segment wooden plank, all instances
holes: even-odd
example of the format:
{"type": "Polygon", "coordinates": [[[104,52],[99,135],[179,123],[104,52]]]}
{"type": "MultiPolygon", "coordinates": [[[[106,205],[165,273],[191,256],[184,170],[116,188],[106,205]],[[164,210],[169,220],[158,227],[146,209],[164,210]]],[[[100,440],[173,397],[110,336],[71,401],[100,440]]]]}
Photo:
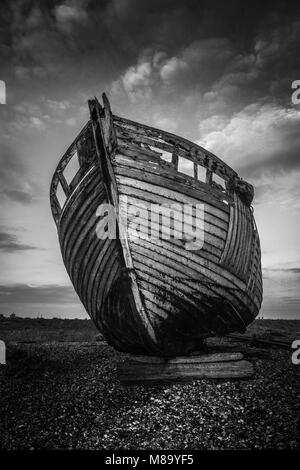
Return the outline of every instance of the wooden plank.
{"type": "Polygon", "coordinates": [[[240,202],[235,194],[235,212],[234,231],[233,235],[234,241],[232,240],[228,256],[227,263],[228,265],[234,273],[238,274],[237,260],[241,253],[241,235],[243,223],[243,218],[242,218],[240,202]]]}
{"type": "Polygon", "coordinates": [[[139,169],[133,170],[128,168],[118,167],[115,171],[117,182],[119,185],[124,183],[125,185],[129,176],[134,182],[135,186],[141,191],[147,188],[144,184],[149,184],[154,186],[151,191],[159,204],[159,198],[161,198],[161,204],[172,201],[195,205],[203,203],[207,211],[214,215],[217,220],[220,219],[224,222],[228,223],[229,217],[229,206],[217,195],[209,194],[207,188],[195,188],[182,182],[175,182],[171,179],[162,175],[158,177],[151,172],[143,173],[139,169]],[[154,190],[157,186],[158,195],[154,190]],[[168,197],[169,193],[173,195],[174,197],[168,197]],[[164,194],[160,191],[165,188],[164,194]],[[173,192],[176,187],[177,191],[173,192]]]}
{"type": "MultiPolygon", "coordinates": [[[[180,258],[171,257],[170,251],[164,258],[163,253],[159,255],[151,250],[146,250],[143,246],[133,245],[134,259],[141,263],[145,266],[144,272],[152,275],[152,283],[157,278],[163,292],[166,287],[166,282],[169,280],[168,275],[174,275],[174,279],[170,281],[170,293],[172,288],[172,282],[174,288],[176,287],[179,292],[183,291],[186,284],[190,289],[189,296],[193,295],[197,292],[201,295],[206,291],[206,287],[210,288],[209,294],[213,296],[224,297],[229,299],[235,303],[238,301],[238,307],[243,302],[249,306],[249,299],[241,289],[237,289],[234,285],[223,278],[223,283],[221,277],[211,275],[208,278],[207,270],[199,270],[198,272],[188,267],[193,263],[180,264],[180,258]],[[152,267],[155,268],[154,272],[149,271],[152,267]],[[165,271],[159,266],[165,266],[165,271]]],[[[140,269],[138,274],[141,279],[143,267],[140,265],[140,269]]]]}
{"type": "Polygon", "coordinates": [[[173,153],[172,156],[172,164],[177,171],[178,168],[178,153],[173,153]]]}
{"type": "MultiPolygon", "coordinates": [[[[129,241],[134,241],[138,238],[157,240],[166,240],[171,243],[178,244],[182,245],[182,250],[186,250],[186,247],[190,241],[183,238],[170,238],[167,230],[162,228],[161,232],[159,237],[159,230],[161,226],[157,224],[152,224],[152,228],[156,228],[157,232],[149,236],[149,226],[141,223],[140,226],[140,235],[141,236],[137,237],[137,231],[130,224],[127,228],[129,236],[129,241]]],[[[189,249],[186,251],[200,252],[204,249],[209,253],[215,254],[219,260],[223,250],[224,246],[224,240],[206,231],[204,235],[205,236],[203,245],[201,244],[195,249],[189,249]]]]}
{"type": "Polygon", "coordinates": [[[140,239],[131,242],[132,251],[137,253],[141,252],[145,257],[148,252],[148,257],[154,260],[160,258],[162,263],[166,259],[171,259],[177,262],[179,266],[183,267],[191,278],[194,278],[200,276],[206,278],[208,283],[216,284],[229,289],[235,292],[245,292],[245,284],[240,281],[234,276],[221,268],[217,264],[207,261],[206,259],[199,256],[195,256],[192,252],[180,249],[175,245],[161,241],[153,243],[151,240],[140,239]]]}
{"type": "MultiPolygon", "coordinates": [[[[253,228],[252,213],[251,216],[251,220],[249,224],[248,225],[248,229],[246,229],[246,234],[245,247],[246,245],[245,254],[245,261],[243,269],[243,277],[245,278],[250,276],[250,270],[251,254],[251,250],[253,234],[253,228]]],[[[249,214],[250,213],[250,209],[245,207],[245,211],[249,214]]]]}
{"type": "MultiPolygon", "coordinates": [[[[59,174],[63,173],[64,170],[73,156],[77,149],[77,142],[84,138],[84,136],[88,133],[91,126],[90,120],[88,121],[79,134],[69,147],[60,160],[58,164],[50,185],[50,203],[55,197],[59,180],[59,174]]],[[[59,222],[59,218],[57,214],[55,201],[53,204],[51,203],[52,212],[54,219],[57,225],[59,222]]],[[[66,205],[68,201],[66,201],[66,205]]]]}
{"type": "Polygon", "coordinates": [[[174,168],[172,164],[163,160],[160,162],[146,160],[140,162],[139,159],[138,154],[130,156],[126,156],[121,153],[117,153],[113,156],[112,161],[116,171],[120,168],[125,168],[129,167],[133,169],[138,169],[147,174],[147,173],[170,179],[172,182],[179,183],[183,183],[184,185],[199,191],[204,191],[213,195],[219,200],[227,200],[228,203],[233,201],[233,196],[230,192],[226,194],[213,186],[208,187],[206,182],[199,180],[197,181],[192,177],[179,172],[174,168]]]}
{"type": "Polygon", "coordinates": [[[260,290],[262,297],[262,291],[261,272],[260,249],[260,245],[257,230],[254,230],[253,235],[251,254],[251,258],[250,273],[247,287],[247,291],[250,296],[252,294],[256,285],[260,290]]]}
{"type": "MultiPolygon", "coordinates": [[[[186,182],[187,180],[183,174],[178,173],[171,163],[162,160],[158,166],[157,162],[151,161],[143,162],[145,161],[140,162],[137,157],[137,155],[133,156],[126,156],[121,153],[116,153],[112,159],[112,162],[116,170],[120,167],[127,168],[138,169],[144,172],[155,174],[159,176],[168,177],[174,181],[182,182],[186,182]]],[[[189,179],[188,183],[189,185],[190,181],[189,179]]]]}
{"type": "MultiPolygon", "coordinates": [[[[194,251],[185,249],[185,243],[183,240],[179,240],[175,239],[167,240],[156,237],[154,250],[158,250],[160,246],[163,247],[167,250],[173,251],[177,254],[181,255],[185,257],[185,262],[189,262],[190,259],[193,259],[196,263],[200,265],[200,268],[206,266],[210,269],[219,271],[226,277],[227,272],[224,268],[216,269],[219,264],[219,260],[221,255],[221,250],[214,247],[205,243],[201,250],[194,251]]],[[[143,243],[148,241],[152,243],[152,241],[143,236],[136,239],[134,236],[129,239],[130,243],[135,243],[138,240],[143,243]]],[[[228,273],[230,278],[233,277],[231,273],[228,273]]],[[[141,228],[142,233],[146,233],[142,228],[141,228]]]]}
{"type": "MultiPolygon", "coordinates": [[[[189,310],[192,304],[198,309],[200,315],[202,306],[207,307],[203,296],[212,303],[217,299],[229,299],[231,303],[236,309],[240,309],[244,311],[247,307],[247,299],[243,296],[235,296],[230,292],[220,286],[207,282],[202,282],[200,278],[198,283],[187,279],[174,278],[171,272],[169,276],[165,273],[160,269],[151,267],[150,262],[145,270],[145,264],[138,260],[136,262],[139,281],[139,286],[147,298],[147,290],[155,296],[154,309],[155,312],[161,298],[161,307],[165,309],[167,297],[174,303],[178,304],[178,299],[184,299],[184,305],[181,309],[180,319],[184,318],[183,309],[189,310]]],[[[248,301],[248,310],[253,312],[253,306],[248,301]]],[[[220,316],[224,313],[220,311],[220,316]]],[[[152,301],[149,296],[148,300],[152,301]]]]}
{"type": "Polygon", "coordinates": [[[55,221],[56,225],[58,226],[61,213],[61,208],[57,197],[56,194],[52,194],[50,200],[53,217],[55,221]]]}
{"type": "MultiPolygon", "coordinates": [[[[134,225],[135,218],[138,217],[137,222],[149,230],[149,237],[158,238],[159,232],[166,238],[169,234],[171,230],[171,217],[174,222],[176,231],[176,238],[181,239],[187,234],[195,234],[195,219],[189,216],[185,216],[184,207],[181,203],[173,204],[168,206],[158,207],[133,197],[129,196],[126,205],[121,201],[120,207],[124,207],[124,211],[128,218],[128,225],[134,225]],[[163,214],[163,221],[159,221],[159,214],[163,214]],[[150,229],[153,231],[151,235],[150,229]]],[[[205,212],[198,212],[197,219],[198,225],[201,221],[201,235],[204,228],[204,242],[207,242],[206,235],[216,237],[217,247],[219,242],[223,248],[227,235],[226,228],[212,223],[215,219],[205,212]]]]}
{"type": "Polygon", "coordinates": [[[85,210],[84,205],[88,206],[90,198],[95,197],[98,193],[101,182],[99,175],[97,173],[95,168],[92,168],[89,173],[85,175],[84,179],[83,179],[78,187],[70,196],[66,204],[67,209],[62,214],[60,225],[60,232],[59,230],[60,237],[63,241],[63,247],[66,243],[65,234],[68,230],[68,228],[74,221],[78,214],[85,210]]]}
{"type": "Polygon", "coordinates": [[[102,263],[102,259],[107,250],[108,245],[110,245],[113,241],[107,238],[103,244],[99,244],[96,248],[94,254],[93,264],[89,267],[89,271],[88,276],[89,276],[89,280],[86,291],[86,297],[88,301],[89,311],[97,313],[96,306],[96,300],[98,291],[98,287],[102,276],[101,267],[102,263]]]}
{"type": "Polygon", "coordinates": [[[92,310],[90,301],[92,300],[93,288],[90,292],[90,288],[95,280],[95,276],[91,274],[100,268],[100,254],[105,251],[105,244],[107,240],[100,240],[93,238],[90,243],[88,249],[84,255],[82,255],[83,259],[82,263],[79,270],[77,281],[77,286],[78,292],[81,298],[85,299],[86,304],[89,305],[88,311],[92,310]]]}
{"type": "Polygon", "coordinates": [[[58,172],[58,178],[60,182],[64,192],[67,198],[69,198],[68,197],[70,193],[70,189],[68,184],[62,172],[58,172]]]}
{"type": "Polygon", "coordinates": [[[104,117],[103,128],[108,132],[104,132],[104,136],[109,154],[109,155],[113,153],[117,146],[117,140],[116,133],[114,125],[109,101],[105,93],[104,94],[103,92],[102,97],[104,108],[104,117]]]}
{"type": "MultiPolygon", "coordinates": [[[[211,184],[212,180],[213,170],[206,167],[208,164],[205,159],[200,159],[197,153],[191,154],[181,149],[176,145],[172,146],[155,140],[147,139],[148,143],[155,147],[166,149],[170,152],[172,152],[172,161],[171,166],[178,172],[178,160],[179,156],[184,159],[193,162],[194,168],[194,176],[185,175],[185,181],[194,180],[196,187],[199,183],[197,175],[198,171],[197,166],[198,164],[207,168],[206,180],[206,184],[211,184]]],[[[166,161],[161,158],[162,153],[155,152],[152,148],[148,150],[137,145],[136,144],[136,135],[133,133],[130,140],[119,139],[118,151],[129,157],[139,160],[151,161],[155,162],[159,165],[165,165],[166,161]]],[[[229,193],[221,193],[223,198],[229,195],[229,193]]],[[[220,194],[220,189],[215,190],[220,194]]],[[[212,164],[212,168],[216,169],[212,164]]]]}
{"type": "MultiPolygon", "coordinates": [[[[87,206],[85,212],[80,211],[82,216],[73,221],[73,229],[70,234],[70,237],[66,237],[67,239],[67,243],[63,252],[64,257],[69,266],[71,266],[76,257],[76,253],[80,245],[85,242],[85,237],[89,231],[90,227],[96,223],[96,210],[99,204],[101,204],[102,200],[101,194],[96,193],[94,198],[87,206]]],[[[96,237],[96,231],[95,233],[95,239],[96,237]]]]}
{"type": "Polygon", "coordinates": [[[172,155],[174,151],[174,145],[162,141],[157,140],[156,138],[152,138],[135,132],[136,131],[129,130],[125,128],[117,127],[117,132],[118,142],[122,141],[132,143],[138,143],[147,145],[152,147],[153,146],[159,149],[169,153],[172,155]]]}
{"type": "Polygon", "coordinates": [[[252,377],[254,373],[253,365],[249,361],[243,360],[233,360],[235,361],[203,362],[199,362],[171,363],[167,362],[163,364],[159,363],[124,363],[118,366],[117,372],[119,380],[124,384],[151,383],[166,382],[189,381],[197,379],[244,379],[252,377]]]}
{"type": "Polygon", "coordinates": [[[118,151],[126,156],[134,158],[135,157],[136,157],[140,160],[150,161],[154,161],[158,163],[160,163],[160,153],[137,146],[127,144],[123,144],[118,146],[118,151]]]}
{"type": "Polygon", "coordinates": [[[96,310],[99,310],[101,308],[105,287],[111,270],[115,261],[115,260],[119,258],[119,254],[117,248],[117,244],[116,240],[112,240],[110,245],[106,253],[105,253],[101,263],[102,265],[100,269],[102,274],[101,277],[100,282],[97,289],[97,297],[96,310]]]}
{"type": "Polygon", "coordinates": [[[240,352],[224,352],[222,353],[217,353],[205,354],[189,356],[182,356],[171,358],[167,358],[155,356],[151,356],[133,355],[126,354],[126,361],[128,362],[150,364],[187,364],[210,363],[222,362],[237,361],[243,359],[244,355],[240,352]]]}
{"type": "Polygon", "coordinates": [[[220,201],[218,201],[206,192],[193,192],[190,188],[182,186],[177,191],[171,182],[160,180],[158,183],[157,179],[145,178],[146,181],[141,182],[133,177],[129,175],[116,176],[117,184],[127,186],[140,192],[142,200],[143,193],[149,193],[156,199],[160,196],[162,203],[169,201],[194,205],[207,203],[225,213],[223,218],[219,211],[220,218],[226,219],[226,214],[228,218],[228,206],[220,201]]]}
{"type": "Polygon", "coordinates": [[[253,227],[250,209],[246,207],[236,194],[234,194],[234,203],[230,208],[229,228],[224,250],[220,261],[221,265],[229,269],[229,270],[247,283],[251,275],[250,264],[250,255],[252,243],[253,231],[253,227]]]}
{"type": "Polygon", "coordinates": [[[181,149],[185,152],[184,157],[192,159],[196,158],[198,163],[214,172],[226,180],[236,177],[237,173],[225,163],[215,155],[198,145],[190,142],[188,140],[170,133],[163,131],[132,121],[113,115],[114,122],[119,126],[126,129],[127,132],[131,132],[149,137],[153,137],[164,141],[178,147],[178,156],[181,149]]]}
{"type": "Polygon", "coordinates": [[[80,167],[79,170],[78,170],[70,183],[69,188],[70,188],[70,192],[74,191],[76,188],[76,187],[90,170],[91,170],[92,166],[87,166],[83,167],[80,167]]]}
{"type": "Polygon", "coordinates": [[[211,185],[212,181],[212,178],[213,174],[211,170],[207,169],[206,172],[206,184],[211,185]]]}
{"type": "Polygon", "coordinates": [[[193,164],[194,166],[194,178],[197,182],[198,180],[198,163],[194,160],[193,164]]]}
{"type": "Polygon", "coordinates": [[[234,258],[235,267],[236,271],[240,277],[244,278],[247,282],[248,277],[247,275],[248,273],[246,268],[247,252],[250,244],[251,247],[251,239],[247,236],[251,230],[251,224],[248,220],[245,209],[247,209],[245,205],[241,203],[240,206],[240,227],[239,250],[236,251],[235,260],[234,258]],[[245,242],[248,240],[248,243],[245,242]]]}
{"type": "MultiPolygon", "coordinates": [[[[226,222],[222,219],[217,217],[211,213],[211,207],[209,204],[205,204],[204,211],[199,211],[198,216],[198,220],[203,220],[208,225],[222,232],[221,238],[223,239],[225,233],[225,238],[227,237],[228,225],[228,219],[226,222]]],[[[151,201],[152,196],[145,193],[146,199],[140,199],[134,195],[127,197],[126,204],[121,201],[121,205],[125,205],[126,209],[131,212],[138,211],[138,209],[142,207],[144,209],[148,211],[154,210],[157,206],[151,201]]],[[[171,201],[164,205],[161,200],[163,208],[169,208],[174,210],[174,221],[179,221],[182,219],[184,206],[180,203],[173,204],[171,201]]],[[[189,219],[185,223],[189,224],[189,219]]]]}

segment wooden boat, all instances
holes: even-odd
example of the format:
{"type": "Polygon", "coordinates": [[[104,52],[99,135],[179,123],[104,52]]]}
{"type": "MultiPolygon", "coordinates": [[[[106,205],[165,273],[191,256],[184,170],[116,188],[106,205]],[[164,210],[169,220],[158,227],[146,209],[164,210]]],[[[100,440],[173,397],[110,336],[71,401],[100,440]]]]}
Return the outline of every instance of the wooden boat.
{"type": "Polygon", "coordinates": [[[254,193],[252,186],[241,179],[234,170],[209,151],[181,137],[113,115],[107,97],[103,94],[103,106],[95,99],[89,101],[90,119],[60,161],[52,179],[50,194],[52,212],[57,228],[63,260],[74,287],[87,312],[108,342],[119,350],[135,354],[170,356],[186,354],[198,349],[203,339],[211,336],[244,331],[258,314],[262,300],[262,282],[260,245],[251,205],[254,193]],[[201,245],[191,244],[191,239],[186,237],[164,237],[161,217],[154,221],[159,236],[149,238],[149,218],[143,209],[139,215],[139,227],[135,231],[131,225],[134,212],[141,208],[150,208],[154,205],[175,207],[171,219],[180,222],[180,207],[201,205],[204,209],[202,223],[203,240],[201,245]],[[116,237],[98,237],[97,233],[108,229],[107,212],[98,212],[103,203],[117,212],[116,237]],[[76,163],[78,167],[71,175],[69,169],[76,163]],[[128,208],[132,217],[126,220],[128,208]]]}

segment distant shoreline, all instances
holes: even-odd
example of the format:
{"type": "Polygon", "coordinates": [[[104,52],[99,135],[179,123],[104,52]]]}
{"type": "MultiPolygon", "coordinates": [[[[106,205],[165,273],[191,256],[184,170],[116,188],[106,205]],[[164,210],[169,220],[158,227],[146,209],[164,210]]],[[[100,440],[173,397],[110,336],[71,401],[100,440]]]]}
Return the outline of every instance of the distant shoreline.
{"type": "MultiPolygon", "coordinates": [[[[104,340],[91,319],[73,319],[49,318],[40,317],[34,318],[25,318],[16,316],[12,317],[8,317],[0,316],[0,339],[8,343],[13,342],[18,342],[22,343],[31,342],[86,342],[104,340]]],[[[300,320],[280,319],[256,319],[252,324],[248,326],[246,333],[254,335],[272,331],[280,335],[286,335],[290,338],[300,337],[300,320]]]]}

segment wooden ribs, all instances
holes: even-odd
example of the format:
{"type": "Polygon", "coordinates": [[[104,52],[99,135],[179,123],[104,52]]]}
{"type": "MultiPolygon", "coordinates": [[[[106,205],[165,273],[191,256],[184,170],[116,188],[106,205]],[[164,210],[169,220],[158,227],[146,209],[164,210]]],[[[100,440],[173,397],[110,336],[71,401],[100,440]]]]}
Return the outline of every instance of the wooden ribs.
{"type": "Polygon", "coordinates": [[[250,209],[244,205],[236,194],[234,196],[234,201],[230,208],[230,214],[229,225],[225,247],[220,261],[221,265],[246,282],[248,282],[250,274],[251,251],[254,240],[253,216],[250,209]]]}

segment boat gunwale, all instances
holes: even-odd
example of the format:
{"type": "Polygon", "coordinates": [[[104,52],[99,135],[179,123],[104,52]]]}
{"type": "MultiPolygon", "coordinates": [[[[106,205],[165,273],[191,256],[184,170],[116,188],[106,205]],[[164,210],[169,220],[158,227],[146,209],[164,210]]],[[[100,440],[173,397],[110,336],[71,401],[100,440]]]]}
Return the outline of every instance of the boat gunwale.
{"type": "MultiPolygon", "coordinates": [[[[230,177],[233,177],[241,179],[236,171],[231,168],[228,164],[214,154],[208,150],[193,142],[181,136],[163,130],[125,118],[113,114],[114,122],[120,122],[125,124],[127,123],[132,126],[143,129],[160,134],[165,135],[176,141],[176,145],[181,143],[186,145],[191,148],[189,150],[194,148],[203,154],[203,156],[208,156],[214,161],[220,164],[230,173],[230,177]]],[[[220,173],[220,176],[226,180],[226,175],[219,172],[212,171],[217,174],[220,173]]],[[[207,168],[204,164],[198,163],[200,165],[207,168]]],[[[190,159],[186,156],[183,156],[183,158],[190,159]]],[[[183,147],[186,152],[188,150],[183,147]]],[[[189,158],[192,160],[192,157],[189,158]]]]}
{"type": "MultiPolygon", "coordinates": [[[[128,119],[112,114],[113,123],[118,126],[123,124],[160,135],[159,139],[164,139],[164,136],[174,141],[174,148],[181,146],[182,151],[186,154],[178,156],[198,164],[208,171],[221,177],[226,182],[231,179],[237,179],[249,184],[239,176],[235,170],[234,170],[221,159],[208,150],[193,142],[181,136],[128,119]],[[193,156],[189,155],[193,150],[200,153],[204,158],[207,157],[217,164],[221,165],[227,171],[227,175],[217,169],[212,170],[204,164],[198,161],[196,162],[193,156]]],[[[72,143],[71,143],[59,161],[53,175],[50,186],[50,197],[52,214],[57,226],[59,225],[60,219],[68,204],[68,200],[76,191],[89,172],[96,163],[95,161],[85,168],[86,172],[82,176],[76,183],[75,187],[72,188],[72,183],[84,167],[80,167],[78,171],[73,177],[69,185],[65,180],[66,186],[66,192],[61,181],[64,176],[63,174],[67,166],[77,151],[77,145],[80,140],[87,133],[88,129],[92,129],[92,121],[89,119],[72,143]],[[66,198],[62,205],[57,198],[57,189],[60,182],[66,198]]],[[[159,157],[160,162],[168,167],[172,167],[175,173],[179,175],[186,183],[192,183],[197,187],[208,187],[210,192],[216,193],[216,191],[225,197],[229,195],[228,189],[222,190],[212,185],[211,182],[205,182],[185,173],[181,172],[171,164],[162,158],[159,157]]],[[[117,148],[122,154],[122,146],[117,141],[117,148]]],[[[153,146],[155,146],[155,140],[153,140],[153,146]]],[[[134,133],[134,128],[130,130],[134,133]]]]}

